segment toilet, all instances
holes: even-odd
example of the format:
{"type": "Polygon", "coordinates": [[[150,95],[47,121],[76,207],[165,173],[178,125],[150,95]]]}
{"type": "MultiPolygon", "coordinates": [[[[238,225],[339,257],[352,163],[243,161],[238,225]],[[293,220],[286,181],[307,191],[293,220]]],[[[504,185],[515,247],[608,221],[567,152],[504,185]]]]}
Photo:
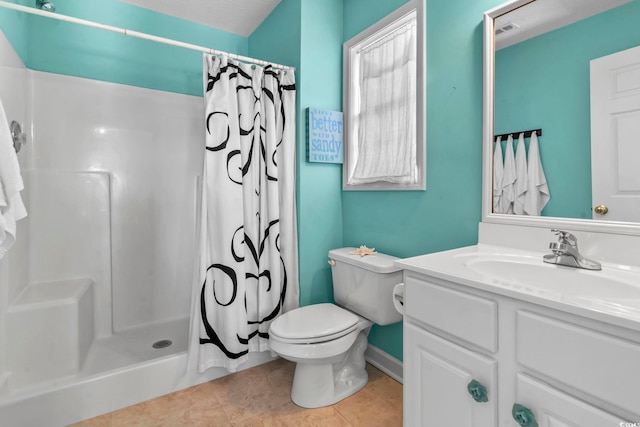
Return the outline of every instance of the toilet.
{"type": "Polygon", "coordinates": [[[367,347],[367,336],[372,324],[386,325],[402,321],[402,316],[394,307],[392,294],[394,286],[402,281],[402,270],[394,265],[395,257],[379,253],[363,256],[351,254],[357,249],[349,247],[331,250],[329,255],[332,273],[334,296],[336,304],[325,303],[306,306],[292,310],[275,319],[269,328],[269,341],[271,350],[283,358],[296,363],[291,396],[293,403],[305,408],[314,408],[332,405],[355,393],[367,384],[368,376],[365,367],[364,353],[367,347]]]}

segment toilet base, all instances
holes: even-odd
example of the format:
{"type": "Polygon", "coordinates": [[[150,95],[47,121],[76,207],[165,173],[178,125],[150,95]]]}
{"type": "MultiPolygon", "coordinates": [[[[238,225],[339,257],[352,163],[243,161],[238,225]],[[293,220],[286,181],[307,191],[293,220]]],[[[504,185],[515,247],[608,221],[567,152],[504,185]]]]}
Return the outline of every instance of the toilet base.
{"type": "Polygon", "coordinates": [[[321,363],[317,360],[306,362],[300,362],[296,364],[291,395],[292,400],[296,405],[306,408],[315,408],[327,406],[334,404],[357,392],[367,384],[368,377],[364,355],[367,345],[366,332],[359,332],[358,338],[346,354],[345,358],[335,363],[321,363]]]}

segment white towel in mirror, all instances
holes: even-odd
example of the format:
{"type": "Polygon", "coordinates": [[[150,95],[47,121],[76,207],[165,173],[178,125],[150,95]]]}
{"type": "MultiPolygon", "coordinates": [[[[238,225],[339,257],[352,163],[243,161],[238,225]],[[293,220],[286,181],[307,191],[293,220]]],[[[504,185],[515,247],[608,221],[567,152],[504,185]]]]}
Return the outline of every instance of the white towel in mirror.
{"type": "Polygon", "coordinates": [[[501,213],[508,214],[513,214],[514,212],[515,189],[516,175],[516,170],[513,146],[513,139],[511,135],[509,135],[506,143],[504,155],[504,163],[502,187],[502,193],[500,202],[501,206],[501,213]]]}
{"type": "Polygon", "coordinates": [[[539,152],[539,148],[537,136],[535,132],[532,133],[528,153],[528,163],[527,167],[528,175],[528,186],[525,198],[525,204],[524,209],[526,214],[531,215],[539,216],[542,210],[549,200],[550,195],[539,152]]]}
{"type": "Polygon", "coordinates": [[[501,137],[497,137],[495,145],[493,160],[493,213],[501,213],[501,199],[502,193],[503,171],[504,166],[503,163],[503,158],[501,144],[501,137]]]}
{"type": "Polygon", "coordinates": [[[515,155],[515,160],[516,178],[514,191],[515,195],[513,208],[514,214],[520,215],[524,214],[525,197],[526,195],[528,185],[527,172],[527,165],[526,150],[524,140],[524,132],[520,133],[515,155]]]}

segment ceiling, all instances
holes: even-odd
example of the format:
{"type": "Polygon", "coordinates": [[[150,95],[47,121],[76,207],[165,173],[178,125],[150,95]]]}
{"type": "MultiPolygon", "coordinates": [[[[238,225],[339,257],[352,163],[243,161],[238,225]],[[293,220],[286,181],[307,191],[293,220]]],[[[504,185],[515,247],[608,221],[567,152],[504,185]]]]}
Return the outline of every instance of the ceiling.
{"type": "Polygon", "coordinates": [[[495,48],[500,49],[581,20],[632,1],[631,0],[535,0],[530,3],[513,11],[499,17],[495,21],[496,34],[495,43],[495,48]],[[512,24],[513,29],[498,34],[500,29],[508,26],[512,24]]]}
{"type": "Polygon", "coordinates": [[[120,0],[123,2],[198,23],[243,36],[248,36],[256,29],[278,4],[281,0],[120,0]]]}

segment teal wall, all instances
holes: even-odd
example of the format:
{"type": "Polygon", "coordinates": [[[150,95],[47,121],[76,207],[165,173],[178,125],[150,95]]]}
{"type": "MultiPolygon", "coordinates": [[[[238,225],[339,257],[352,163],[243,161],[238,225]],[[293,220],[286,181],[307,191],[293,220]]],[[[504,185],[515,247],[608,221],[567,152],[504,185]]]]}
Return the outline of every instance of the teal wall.
{"type": "Polygon", "coordinates": [[[306,163],[305,140],[305,111],[308,107],[341,111],[342,53],[343,13],[342,0],[282,0],[271,15],[251,36],[249,41],[251,55],[296,66],[298,103],[297,120],[298,143],[297,150],[297,194],[299,258],[300,298],[301,305],[333,301],[331,274],[327,256],[329,250],[343,245],[343,227],[341,193],[341,168],[338,164],[306,163]]]}
{"type": "Polygon", "coordinates": [[[640,0],[635,1],[607,12],[501,50],[496,53],[495,133],[499,134],[521,130],[542,128],[544,134],[540,139],[540,153],[551,195],[550,200],[543,211],[543,215],[576,218],[592,218],[591,209],[590,93],[589,60],[640,45],[640,0]]]}
{"type": "MultiPolygon", "coordinates": [[[[27,34],[28,16],[22,12],[1,8],[0,9],[0,28],[11,43],[13,48],[21,59],[23,63],[27,63],[28,47],[28,39],[27,34]]],[[[28,0],[13,1],[13,3],[25,5],[28,0]]]]}
{"type": "MultiPolygon", "coordinates": [[[[344,240],[346,246],[369,245],[382,252],[401,257],[405,257],[445,250],[477,243],[477,231],[481,216],[482,149],[482,18],[484,11],[500,4],[501,0],[427,0],[427,118],[427,190],[404,192],[370,192],[360,191],[343,193],[344,240]]],[[[348,39],[384,16],[393,3],[393,9],[405,3],[400,0],[392,2],[385,0],[345,0],[345,14],[344,35],[348,39]],[[359,18],[351,20],[351,15],[359,18]]],[[[371,343],[398,358],[402,359],[402,331],[401,324],[373,328],[370,337],[371,343]]]]}
{"type": "Polygon", "coordinates": [[[296,79],[298,84],[301,55],[301,0],[283,0],[250,36],[248,41],[249,47],[249,56],[292,66],[296,68],[296,79]]]}
{"type": "Polygon", "coordinates": [[[330,267],[328,263],[328,250],[343,246],[343,224],[341,190],[341,181],[342,171],[340,165],[332,164],[306,162],[304,112],[308,107],[341,111],[342,97],[342,27],[343,17],[342,0],[301,0],[302,6],[301,24],[303,29],[301,39],[301,63],[299,83],[300,91],[300,117],[298,131],[299,140],[298,151],[298,179],[299,191],[298,205],[299,213],[300,281],[306,283],[301,289],[301,304],[333,301],[333,292],[330,267]]]}
{"type": "Polygon", "coordinates": [[[347,41],[376,22],[382,19],[409,1],[407,0],[344,0],[344,41],[347,41]]]}
{"type": "MultiPolygon", "coordinates": [[[[0,17],[1,28],[27,66],[31,69],[193,95],[202,95],[202,53],[97,29],[18,12],[2,10],[0,17]],[[12,20],[16,15],[22,25],[17,25],[12,20]]],[[[114,0],[87,1],[83,0],[64,0],[55,2],[57,13],[142,32],[224,51],[245,55],[248,51],[248,38],[151,11],[114,0]]],[[[33,5],[34,1],[21,0],[22,4],[33,5]]]]}
{"type": "MultiPolygon", "coordinates": [[[[393,233],[390,229],[403,229],[403,220],[399,223],[389,216],[386,204],[400,202],[391,192],[376,192],[367,193],[343,192],[343,209],[345,233],[345,246],[355,246],[366,245],[379,251],[393,255],[400,256],[387,246],[393,233]],[[361,222],[370,223],[373,228],[360,227],[361,222]],[[382,206],[384,211],[379,211],[382,206]]],[[[408,0],[344,0],[344,40],[345,42],[405,4],[408,0]]],[[[402,361],[403,333],[402,322],[383,327],[374,324],[369,335],[369,342],[402,361]]],[[[411,203],[407,198],[399,203],[411,203]]],[[[412,191],[413,195],[419,194],[412,191]]]]}

